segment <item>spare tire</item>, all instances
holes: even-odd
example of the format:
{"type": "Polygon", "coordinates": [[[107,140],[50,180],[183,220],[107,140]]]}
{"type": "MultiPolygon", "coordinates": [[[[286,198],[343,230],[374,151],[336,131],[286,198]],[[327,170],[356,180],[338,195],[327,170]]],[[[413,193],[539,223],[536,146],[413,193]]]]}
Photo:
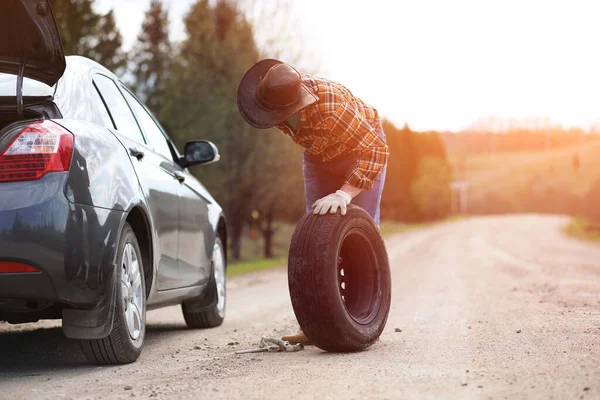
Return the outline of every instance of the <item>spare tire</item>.
{"type": "Polygon", "coordinates": [[[359,207],[350,205],[344,217],[340,213],[323,215],[306,214],[297,225],[290,246],[288,265],[288,283],[293,308],[300,326],[310,341],[323,350],[334,352],[348,352],[361,350],[370,346],[379,338],[388,318],[391,299],[391,281],[388,258],[384,243],[378,228],[368,213],[359,207]]]}

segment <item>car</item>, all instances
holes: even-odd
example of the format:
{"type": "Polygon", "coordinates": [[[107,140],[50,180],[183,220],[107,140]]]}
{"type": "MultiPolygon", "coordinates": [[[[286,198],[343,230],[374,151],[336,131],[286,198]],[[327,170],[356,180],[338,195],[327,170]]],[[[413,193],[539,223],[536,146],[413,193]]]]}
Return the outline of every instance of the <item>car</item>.
{"type": "Polygon", "coordinates": [[[0,50],[0,321],[24,323],[47,319],[62,319],[62,330],[67,337],[79,340],[84,354],[90,362],[101,364],[120,364],[134,362],[142,351],[146,329],[146,310],[181,303],[184,318],[189,328],[209,328],[221,325],[225,316],[227,259],[226,255],[227,227],[223,210],[207,190],[189,171],[190,167],[219,161],[219,152],[213,143],[200,140],[188,142],[181,155],[154,116],[123,82],[100,64],[79,56],[65,57],[55,19],[48,3],[35,0],[14,0],[3,6],[0,16],[0,31],[4,38],[0,50]]]}

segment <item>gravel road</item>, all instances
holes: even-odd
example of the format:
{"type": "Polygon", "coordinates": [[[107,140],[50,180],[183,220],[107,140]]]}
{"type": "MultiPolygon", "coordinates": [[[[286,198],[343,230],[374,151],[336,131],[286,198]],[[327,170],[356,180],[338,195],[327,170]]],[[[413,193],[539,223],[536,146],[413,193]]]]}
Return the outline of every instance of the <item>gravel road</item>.
{"type": "Polygon", "coordinates": [[[560,229],[568,220],[561,217],[522,215],[474,218],[446,223],[427,229],[400,234],[387,241],[393,276],[393,294],[391,314],[380,341],[368,350],[354,354],[328,354],[312,346],[299,353],[235,355],[234,350],[254,347],[262,335],[277,336],[297,330],[288,294],[285,268],[234,278],[229,283],[228,315],[222,328],[203,331],[186,330],[179,306],[149,312],[149,330],[145,350],[137,363],[119,367],[100,367],[87,365],[75,342],[63,338],[58,322],[45,322],[14,327],[0,323],[0,398],[13,399],[158,398],[271,399],[365,399],[441,399],[489,398],[600,399],[600,247],[565,237],[560,229]]]}

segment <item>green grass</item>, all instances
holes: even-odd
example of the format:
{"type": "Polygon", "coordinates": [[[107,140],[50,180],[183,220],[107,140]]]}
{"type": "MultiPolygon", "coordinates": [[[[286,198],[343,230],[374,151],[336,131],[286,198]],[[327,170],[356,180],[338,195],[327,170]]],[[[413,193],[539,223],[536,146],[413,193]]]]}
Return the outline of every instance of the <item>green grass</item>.
{"type": "Polygon", "coordinates": [[[240,262],[231,264],[228,268],[227,277],[232,277],[256,271],[275,268],[287,265],[287,258],[283,257],[284,258],[259,259],[252,261],[240,262]]]}
{"type": "Polygon", "coordinates": [[[600,224],[594,224],[582,218],[573,218],[571,222],[564,227],[564,231],[570,236],[580,239],[588,240],[598,242],[600,242],[600,224]]]}
{"type": "MultiPolygon", "coordinates": [[[[261,270],[277,268],[287,265],[287,259],[288,251],[295,225],[288,223],[277,223],[277,232],[274,238],[273,251],[275,257],[268,259],[263,258],[263,249],[264,243],[262,237],[253,239],[247,234],[242,240],[242,260],[229,264],[227,272],[227,276],[232,277],[261,270]]],[[[424,228],[431,225],[431,223],[406,224],[393,221],[381,221],[380,228],[383,237],[387,238],[397,233],[411,230],[424,228]]]]}
{"type": "Polygon", "coordinates": [[[228,267],[227,276],[230,277],[244,274],[256,271],[275,268],[287,265],[287,256],[289,247],[295,226],[294,224],[282,222],[275,223],[276,232],[273,241],[273,258],[266,259],[263,257],[264,251],[264,239],[259,235],[254,238],[249,233],[242,238],[242,251],[241,249],[242,260],[231,263],[228,267]]]}

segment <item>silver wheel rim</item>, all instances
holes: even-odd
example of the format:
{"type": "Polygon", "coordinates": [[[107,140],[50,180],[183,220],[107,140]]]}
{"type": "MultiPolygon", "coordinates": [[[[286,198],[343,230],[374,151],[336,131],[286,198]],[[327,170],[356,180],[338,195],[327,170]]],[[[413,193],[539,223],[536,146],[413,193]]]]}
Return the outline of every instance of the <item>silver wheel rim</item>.
{"type": "Polygon", "coordinates": [[[143,300],[142,279],[138,257],[134,248],[130,243],[126,243],[123,252],[121,271],[121,293],[124,309],[125,317],[128,333],[132,340],[136,340],[139,338],[143,322],[143,300]]]}
{"type": "Polygon", "coordinates": [[[213,256],[213,262],[214,276],[216,285],[217,295],[217,311],[220,317],[223,318],[225,313],[226,288],[225,267],[225,262],[222,249],[219,243],[216,243],[214,247],[213,256]]]}

